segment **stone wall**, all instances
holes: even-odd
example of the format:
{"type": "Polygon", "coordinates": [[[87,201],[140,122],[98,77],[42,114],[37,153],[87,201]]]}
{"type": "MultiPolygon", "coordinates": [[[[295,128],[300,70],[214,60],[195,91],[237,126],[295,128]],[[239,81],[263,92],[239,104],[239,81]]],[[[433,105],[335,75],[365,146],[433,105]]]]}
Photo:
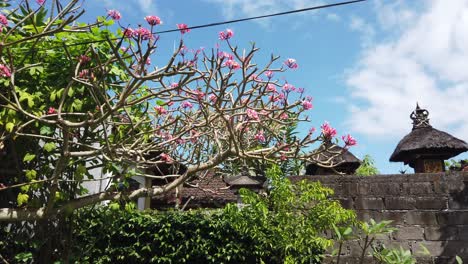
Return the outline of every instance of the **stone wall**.
{"type": "MultiPolygon", "coordinates": [[[[304,178],[319,182],[335,190],[335,198],[339,200],[344,207],[356,210],[359,220],[393,220],[392,226],[398,227],[398,231],[386,237],[381,237],[382,241],[389,246],[402,247],[409,250],[418,257],[418,263],[456,263],[454,256],[458,255],[463,259],[464,263],[468,263],[468,173],[460,172],[456,173],[379,175],[367,177],[362,177],[350,175],[338,176],[333,175],[319,176],[302,176],[292,177],[294,181],[304,178]],[[421,243],[430,251],[431,256],[423,256],[419,253],[421,243]]],[[[343,263],[356,263],[358,255],[361,251],[357,241],[353,241],[345,246],[343,263]]]]}

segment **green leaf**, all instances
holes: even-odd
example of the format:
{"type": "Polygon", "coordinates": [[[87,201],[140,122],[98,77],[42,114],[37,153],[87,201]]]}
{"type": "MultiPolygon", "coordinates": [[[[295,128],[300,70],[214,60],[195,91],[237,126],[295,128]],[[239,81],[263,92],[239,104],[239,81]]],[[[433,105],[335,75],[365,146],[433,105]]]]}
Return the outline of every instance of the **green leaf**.
{"type": "Polygon", "coordinates": [[[55,143],[51,142],[47,143],[46,143],[43,148],[48,152],[51,152],[56,149],[56,147],[55,143]]]}
{"type": "Polygon", "coordinates": [[[9,124],[8,122],[5,126],[5,130],[8,132],[12,132],[14,127],[14,123],[9,122],[9,124]]]}
{"type": "Polygon", "coordinates": [[[83,102],[79,99],[75,99],[73,103],[74,109],[78,111],[81,111],[83,104],[83,102]]]}
{"type": "Polygon", "coordinates": [[[109,208],[112,210],[119,210],[120,208],[120,207],[119,203],[113,202],[109,204],[109,208]]]}
{"type": "Polygon", "coordinates": [[[43,135],[49,135],[53,134],[53,133],[50,127],[46,126],[42,126],[40,129],[40,134],[43,135]]]}
{"type": "Polygon", "coordinates": [[[463,264],[463,260],[461,259],[462,258],[457,255],[455,258],[456,258],[457,264],[463,264]]]}
{"type": "Polygon", "coordinates": [[[26,177],[29,181],[33,181],[31,180],[36,179],[37,173],[35,170],[26,170],[26,174],[25,172],[26,177]]]}
{"type": "Polygon", "coordinates": [[[68,95],[69,97],[73,97],[74,93],[74,91],[72,87],[70,87],[68,91],[68,95]]]}
{"type": "Polygon", "coordinates": [[[20,206],[28,202],[29,196],[28,194],[20,193],[19,193],[17,197],[17,202],[18,206],[20,206]]]}
{"type": "Polygon", "coordinates": [[[36,156],[36,155],[29,153],[28,153],[24,156],[23,161],[25,162],[29,162],[33,160],[36,156]]]}
{"type": "Polygon", "coordinates": [[[57,94],[54,90],[50,95],[49,99],[50,99],[51,102],[54,102],[56,99],[57,94]]]}
{"type": "Polygon", "coordinates": [[[34,107],[35,102],[34,104],[34,99],[35,98],[31,97],[26,98],[28,99],[28,107],[30,108],[34,107]]]}

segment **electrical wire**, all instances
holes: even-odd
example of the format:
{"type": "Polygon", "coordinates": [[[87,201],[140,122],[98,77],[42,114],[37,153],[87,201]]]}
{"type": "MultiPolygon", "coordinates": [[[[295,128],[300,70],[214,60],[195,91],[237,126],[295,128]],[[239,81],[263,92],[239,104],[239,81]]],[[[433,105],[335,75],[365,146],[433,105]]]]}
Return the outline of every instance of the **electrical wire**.
{"type": "MultiPolygon", "coordinates": [[[[195,26],[187,27],[188,30],[197,29],[210,27],[241,22],[260,19],[271,17],[286,15],[297,13],[305,12],[315,10],[329,8],[338,6],[354,4],[360,2],[364,2],[368,0],[355,0],[351,1],[340,2],[331,4],[329,4],[316,6],[277,13],[270,14],[251,17],[239,19],[225,21],[205,24],[195,26]]],[[[107,41],[107,38],[102,40],[98,40],[81,42],[69,44],[66,45],[67,47],[74,46],[92,44],[97,43],[101,43],[107,41]]],[[[173,29],[169,30],[153,32],[152,34],[162,34],[174,32],[179,32],[181,29],[173,29]]],[[[122,38],[115,38],[109,40],[119,40],[122,38]]],[[[63,47],[64,44],[55,46],[58,47],[63,47]]],[[[51,49],[50,45],[47,49],[51,49]]]]}

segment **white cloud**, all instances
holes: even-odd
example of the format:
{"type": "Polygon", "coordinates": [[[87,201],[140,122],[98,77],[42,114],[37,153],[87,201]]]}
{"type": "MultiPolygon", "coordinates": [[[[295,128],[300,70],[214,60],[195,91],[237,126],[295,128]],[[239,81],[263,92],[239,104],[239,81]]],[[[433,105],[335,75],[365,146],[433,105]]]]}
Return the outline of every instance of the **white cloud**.
{"type": "Polygon", "coordinates": [[[369,23],[364,20],[363,18],[355,16],[351,16],[349,25],[351,30],[357,32],[361,33],[362,46],[365,47],[372,45],[374,39],[375,33],[374,27],[369,23]]]}
{"type": "MultiPolygon", "coordinates": [[[[222,12],[226,19],[230,19],[256,16],[269,14],[305,8],[323,4],[323,0],[292,0],[288,1],[278,0],[257,0],[253,1],[249,0],[205,0],[212,3],[220,4],[219,5],[221,8],[222,12]]],[[[270,26],[270,19],[267,18],[265,19],[254,20],[264,26],[270,26]]],[[[310,12],[317,12],[315,11],[310,11],[306,13],[310,15],[310,12]]]]}
{"type": "MultiPolygon", "coordinates": [[[[387,36],[394,34],[393,38],[368,46],[348,76],[346,81],[351,93],[351,97],[356,101],[350,108],[349,126],[355,131],[371,136],[385,138],[391,136],[400,137],[411,130],[410,113],[414,108],[417,101],[430,112],[431,123],[435,127],[450,132],[464,140],[468,140],[468,0],[452,0],[449,5],[445,0],[425,1],[426,8],[417,12],[400,3],[383,4],[379,1],[376,5],[383,40],[387,36]],[[406,19],[399,20],[400,17],[411,19],[411,23],[406,19]]],[[[366,22],[358,19],[354,23],[355,29],[367,35],[366,22]]]]}

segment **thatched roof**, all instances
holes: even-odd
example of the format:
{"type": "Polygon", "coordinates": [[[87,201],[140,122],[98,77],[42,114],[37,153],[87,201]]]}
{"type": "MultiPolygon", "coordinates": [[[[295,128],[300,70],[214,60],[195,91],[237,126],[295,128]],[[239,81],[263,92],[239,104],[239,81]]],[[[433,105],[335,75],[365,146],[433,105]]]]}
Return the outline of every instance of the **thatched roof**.
{"type": "Polygon", "coordinates": [[[445,132],[433,128],[429,123],[429,112],[425,109],[420,108],[417,103],[415,110],[411,113],[410,117],[413,121],[413,130],[401,140],[394,151],[390,158],[390,161],[395,162],[411,163],[415,160],[422,157],[431,157],[435,159],[448,159],[468,150],[468,144],[462,140],[456,138],[445,132]]]}
{"type": "Polygon", "coordinates": [[[306,171],[312,174],[315,174],[311,172],[313,172],[322,166],[318,165],[318,164],[327,162],[332,156],[331,163],[336,165],[334,168],[340,171],[340,168],[346,168],[346,171],[350,173],[354,172],[360,165],[361,161],[348,150],[341,147],[337,145],[331,143],[327,143],[327,145],[321,145],[318,149],[319,153],[313,156],[312,158],[317,161],[307,165],[306,171]]]}
{"type": "Polygon", "coordinates": [[[411,160],[413,160],[421,156],[429,155],[435,157],[443,159],[448,159],[468,150],[468,144],[464,141],[454,137],[447,133],[433,128],[429,126],[424,127],[415,128],[400,141],[390,158],[390,161],[395,162],[403,162],[407,163],[411,160]]]}

